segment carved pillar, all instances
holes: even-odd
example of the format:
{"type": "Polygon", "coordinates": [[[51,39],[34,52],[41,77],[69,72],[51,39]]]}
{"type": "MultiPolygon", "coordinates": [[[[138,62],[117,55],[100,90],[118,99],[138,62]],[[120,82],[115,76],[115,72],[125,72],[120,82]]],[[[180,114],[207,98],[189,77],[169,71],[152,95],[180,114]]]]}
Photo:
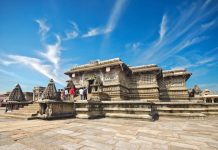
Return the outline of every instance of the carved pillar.
{"type": "Polygon", "coordinates": [[[212,103],[214,103],[214,99],[216,98],[210,98],[212,99],[212,103]]]}

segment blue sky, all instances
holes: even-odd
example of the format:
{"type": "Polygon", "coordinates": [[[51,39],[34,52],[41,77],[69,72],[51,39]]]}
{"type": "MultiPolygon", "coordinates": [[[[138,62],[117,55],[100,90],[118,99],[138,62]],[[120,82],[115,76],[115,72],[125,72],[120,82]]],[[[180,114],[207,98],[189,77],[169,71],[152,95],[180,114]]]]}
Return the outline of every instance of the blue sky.
{"type": "Polygon", "coordinates": [[[97,59],[103,60],[118,57],[129,65],[157,64],[165,70],[185,68],[193,74],[187,83],[187,87],[192,87],[197,83],[202,89],[207,88],[218,92],[218,41],[217,37],[218,33],[218,2],[215,0],[145,0],[74,0],[39,0],[35,1],[23,0],[0,0],[0,93],[10,91],[16,83],[20,83],[24,91],[32,91],[34,86],[46,86],[50,77],[56,81],[58,88],[62,88],[65,84],[67,77],[63,73],[67,70],[76,65],[84,64],[97,59]]]}

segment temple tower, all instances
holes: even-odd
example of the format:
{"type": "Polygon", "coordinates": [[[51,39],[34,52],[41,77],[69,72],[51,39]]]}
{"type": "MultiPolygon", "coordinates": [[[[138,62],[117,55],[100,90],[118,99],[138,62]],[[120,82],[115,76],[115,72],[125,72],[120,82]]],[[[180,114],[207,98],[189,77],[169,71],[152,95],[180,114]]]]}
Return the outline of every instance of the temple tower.
{"type": "Polygon", "coordinates": [[[22,91],[22,90],[19,84],[18,83],[9,95],[8,100],[9,101],[18,101],[19,102],[26,101],[24,94],[22,91]]]}
{"type": "Polygon", "coordinates": [[[48,84],[48,85],[44,91],[42,95],[42,99],[59,100],[59,95],[56,89],[55,83],[53,79],[51,79],[48,84]]]}

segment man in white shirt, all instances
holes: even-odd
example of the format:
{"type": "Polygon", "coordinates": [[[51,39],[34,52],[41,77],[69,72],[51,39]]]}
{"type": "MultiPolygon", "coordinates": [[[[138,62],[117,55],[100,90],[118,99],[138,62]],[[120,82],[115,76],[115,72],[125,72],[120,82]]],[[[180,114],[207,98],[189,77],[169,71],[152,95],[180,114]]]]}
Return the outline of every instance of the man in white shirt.
{"type": "Polygon", "coordinates": [[[83,101],[83,97],[84,91],[82,87],[79,91],[81,101],[82,99],[83,101]]]}

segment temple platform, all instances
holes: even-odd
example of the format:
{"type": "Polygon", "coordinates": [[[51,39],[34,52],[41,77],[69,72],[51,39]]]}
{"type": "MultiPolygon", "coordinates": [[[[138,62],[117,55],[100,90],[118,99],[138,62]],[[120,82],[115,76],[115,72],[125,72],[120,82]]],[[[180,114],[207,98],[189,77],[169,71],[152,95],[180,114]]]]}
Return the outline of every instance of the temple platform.
{"type": "Polygon", "coordinates": [[[199,118],[203,119],[209,116],[218,116],[218,103],[205,103],[202,101],[198,101],[192,102],[188,101],[166,102],[153,102],[138,100],[139,101],[133,100],[123,101],[102,101],[80,100],[75,102],[73,101],[64,101],[47,100],[43,100],[25,107],[18,110],[15,110],[11,112],[0,114],[1,116],[18,118],[27,119],[37,119],[35,118],[44,119],[70,118],[91,119],[108,117],[113,118],[123,118],[140,119],[151,120],[152,107],[156,109],[156,111],[160,117],[172,118],[188,118],[192,119],[195,118],[199,118]]]}
{"type": "Polygon", "coordinates": [[[103,117],[124,118],[148,119],[152,118],[149,114],[151,113],[151,106],[156,108],[158,113],[160,117],[177,117],[198,118],[204,118],[211,115],[218,115],[218,103],[210,104],[206,104],[202,102],[158,102],[136,101],[132,101],[128,100],[130,101],[102,101],[98,102],[80,101],[75,102],[76,113],[76,117],[79,118],[88,118],[103,117]]]}

